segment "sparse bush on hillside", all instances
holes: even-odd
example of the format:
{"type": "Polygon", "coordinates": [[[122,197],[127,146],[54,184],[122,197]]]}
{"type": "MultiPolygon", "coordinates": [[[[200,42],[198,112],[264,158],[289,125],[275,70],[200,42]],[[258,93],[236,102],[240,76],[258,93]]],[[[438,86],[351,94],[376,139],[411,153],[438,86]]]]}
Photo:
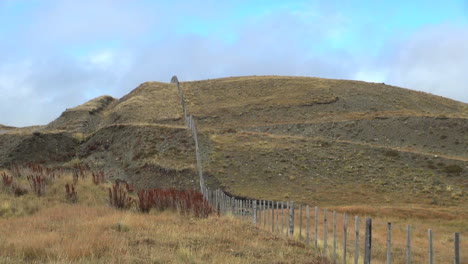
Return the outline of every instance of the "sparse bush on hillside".
{"type": "Polygon", "coordinates": [[[11,187],[13,180],[12,176],[7,175],[4,171],[1,175],[2,176],[2,180],[3,186],[7,187],[11,187]]]}
{"type": "Polygon", "coordinates": [[[154,197],[153,190],[139,190],[138,193],[138,207],[140,211],[144,213],[148,213],[153,206],[154,204],[154,197]]]}
{"type": "Polygon", "coordinates": [[[86,172],[90,169],[89,166],[81,164],[77,164],[73,166],[73,178],[74,184],[78,184],[77,183],[79,179],[79,178],[84,179],[85,179],[87,175],[86,172]]]}
{"type": "Polygon", "coordinates": [[[93,183],[97,185],[101,183],[104,183],[105,181],[105,176],[104,171],[101,170],[101,171],[92,172],[92,179],[93,183]]]}
{"type": "Polygon", "coordinates": [[[197,217],[207,217],[212,211],[212,209],[204,198],[202,194],[196,191],[192,190],[177,190],[172,188],[167,190],[155,189],[154,192],[154,199],[155,207],[160,210],[170,209],[174,209],[178,211],[183,214],[187,214],[192,213],[197,217]]]}
{"type": "Polygon", "coordinates": [[[66,194],[65,195],[66,200],[72,203],[76,203],[78,200],[77,193],[73,184],[66,184],[65,187],[66,194]]]}
{"type": "Polygon", "coordinates": [[[458,165],[449,165],[444,168],[444,172],[452,174],[461,174],[459,173],[463,172],[463,168],[458,165]]]}
{"type": "Polygon", "coordinates": [[[126,188],[119,183],[117,181],[112,187],[108,189],[109,191],[109,201],[110,205],[119,209],[127,209],[131,207],[131,206],[134,202],[133,198],[129,197],[126,188]]]}
{"type": "Polygon", "coordinates": [[[399,152],[396,150],[387,150],[383,152],[384,156],[391,157],[399,157],[399,152]]]}
{"type": "Polygon", "coordinates": [[[28,176],[27,178],[29,182],[31,189],[37,196],[41,196],[45,194],[46,188],[46,184],[45,179],[43,176],[39,175],[31,175],[33,176],[28,176]]]}
{"type": "Polygon", "coordinates": [[[14,177],[20,177],[22,176],[22,172],[18,164],[14,163],[12,164],[11,164],[10,168],[10,172],[12,173],[14,177]]]}
{"type": "Polygon", "coordinates": [[[147,213],[153,207],[159,210],[174,210],[185,215],[192,214],[196,217],[207,217],[212,211],[212,210],[208,203],[204,198],[202,194],[193,190],[175,190],[177,189],[165,189],[138,190],[138,206],[140,211],[147,213]]]}

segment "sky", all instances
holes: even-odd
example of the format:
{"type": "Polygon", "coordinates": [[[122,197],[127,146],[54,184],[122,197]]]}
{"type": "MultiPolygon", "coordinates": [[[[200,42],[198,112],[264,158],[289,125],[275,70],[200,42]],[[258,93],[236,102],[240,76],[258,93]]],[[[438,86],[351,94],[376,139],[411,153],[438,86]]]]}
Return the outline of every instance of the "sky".
{"type": "Polygon", "coordinates": [[[304,76],[379,82],[430,93],[468,103],[468,0],[358,1],[345,0],[309,1],[245,0],[221,1],[79,0],[0,0],[0,124],[15,126],[44,125],[57,118],[64,110],[78,105],[98,96],[107,95],[120,98],[145,81],[169,82],[173,75],[177,75],[180,81],[199,80],[233,76],[258,75],[275,75],[304,76]]]}

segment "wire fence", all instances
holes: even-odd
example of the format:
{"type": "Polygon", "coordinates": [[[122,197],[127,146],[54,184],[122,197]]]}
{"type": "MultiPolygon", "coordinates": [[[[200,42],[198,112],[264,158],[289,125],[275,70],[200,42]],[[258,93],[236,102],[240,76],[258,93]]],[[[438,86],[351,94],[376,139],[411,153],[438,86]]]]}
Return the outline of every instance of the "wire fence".
{"type": "Polygon", "coordinates": [[[467,261],[462,262],[460,255],[460,233],[456,232],[451,235],[439,234],[439,240],[433,240],[433,229],[423,230],[415,226],[405,225],[397,225],[380,220],[375,221],[371,218],[360,219],[359,216],[354,216],[354,224],[347,214],[316,207],[312,210],[311,206],[306,204],[297,204],[293,201],[275,201],[247,199],[232,196],[219,189],[211,189],[206,186],[202,166],[202,158],[198,138],[198,134],[195,118],[187,113],[184,96],[177,77],[173,76],[171,80],[177,86],[183,111],[184,122],[191,132],[194,141],[196,161],[201,193],[216,212],[224,215],[231,214],[251,222],[253,225],[284,237],[297,240],[304,243],[306,247],[311,247],[322,255],[327,257],[334,263],[362,263],[366,264],[375,263],[430,263],[442,263],[467,264],[467,261]]]}

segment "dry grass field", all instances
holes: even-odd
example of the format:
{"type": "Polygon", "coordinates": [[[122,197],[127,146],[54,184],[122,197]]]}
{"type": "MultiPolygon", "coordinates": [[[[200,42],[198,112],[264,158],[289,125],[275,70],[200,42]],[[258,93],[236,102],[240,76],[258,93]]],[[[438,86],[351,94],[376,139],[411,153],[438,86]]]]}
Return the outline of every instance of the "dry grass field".
{"type": "MultiPolygon", "coordinates": [[[[65,173],[60,177],[48,180],[45,195],[38,197],[31,192],[16,198],[9,188],[2,186],[0,193],[0,263],[279,263],[329,263],[319,257],[310,249],[306,249],[303,244],[289,240],[254,227],[249,222],[230,216],[222,216],[212,215],[207,218],[197,218],[172,211],[161,211],[153,210],[148,214],[140,213],[134,208],[127,210],[114,209],[108,205],[107,192],[108,183],[96,185],[91,180],[89,176],[85,179],[79,179],[77,185],[78,203],[69,203],[65,197],[64,184],[73,182],[71,174],[65,173]]],[[[28,188],[25,179],[12,178],[15,183],[28,188]]]]}

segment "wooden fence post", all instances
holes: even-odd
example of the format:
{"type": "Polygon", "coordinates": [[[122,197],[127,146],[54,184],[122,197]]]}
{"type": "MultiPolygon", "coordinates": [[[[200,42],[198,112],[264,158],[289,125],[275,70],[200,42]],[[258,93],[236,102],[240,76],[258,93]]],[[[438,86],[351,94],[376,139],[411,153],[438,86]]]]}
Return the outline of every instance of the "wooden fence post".
{"type": "Polygon", "coordinates": [[[263,225],[266,229],[267,214],[266,212],[267,208],[267,204],[265,200],[263,202],[264,208],[263,206],[264,211],[263,220],[263,225]]]}
{"type": "Polygon", "coordinates": [[[391,264],[391,224],[389,221],[387,224],[387,245],[386,264],[391,264]]]}
{"type": "Polygon", "coordinates": [[[257,211],[256,200],[253,200],[253,223],[256,227],[257,219],[257,211]]]}
{"type": "Polygon", "coordinates": [[[337,258],[336,249],[337,236],[336,223],[336,211],[333,211],[333,263],[336,263],[336,256],[337,258]]]}
{"type": "Polygon", "coordinates": [[[302,240],[302,204],[300,204],[299,207],[299,240],[302,240]]]}
{"type": "Polygon", "coordinates": [[[327,242],[328,236],[328,213],[327,209],[324,209],[324,256],[328,257],[328,240],[327,242]]]}
{"type": "Polygon", "coordinates": [[[306,246],[309,247],[310,245],[310,207],[308,204],[306,207],[306,246]]]}
{"type": "Polygon", "coordinates": [[[430,229],[428,229],[428,258],[429,258],[428,262],[429,264],[433,264],[433,251],[432,234],[432,230],[430,229]]]}
{"type": "Polygon", "coordinates": [[[411,262],[411,229],[410,225],[407,225],[407,232],[406,249],[406,264],[410,264],[411,262]]]}
{"type": "Polygon", "coordinates": [[[314,235],[314,246],[317,251],[318,249],[318,221],[319,213],[317,205],[315,208],[315,221],[314,232],[315,230],[314,235]]]}
{"type": "Polygon", "coordinates": [[[346,264],[347,260],[346,261],[347,253],[347,216],[345,212],[343,215],[343,264],[346,264]]]}
{"type": "Polygon", "coordinates": [[[460,243],[459,238],[459,234],[460,233],[456,232],[454,234],[454,264],[460,264],[460,256],[459,245],[460,243]]]}
{"type": "Polygon", "coordinates": [[[366,218],[365,240],[364,253],[364,264],[370,264],[371,262],[371,257],[372,237],[372,219],[370,218],[366,218]]]}
{"type": "Polygon", "coordinates": [[[276,232],[275,231],[275,220],[274,222],[275,218],[274,220],[275,215],[274,202],[275,201],[270,202],[272,203],[271,216],[272,214],[271,223],[272,229],[272,233],[276,232]]]}
{"type": "Polygon", "coordinates": [[[280,231],[279,230],[279,215],[280,213],[279,208],[280,208],[279,206],[280,204],[278,200],[276,203],[277,214],[276,212],[276,232],[280,231]]]}
{"type": "Polygon", "coordinates": [[[285,217],[284,204],[284,203],[282,200],[281,204],[282,218],[281,229],[280,234],[284,234],[285,217]]]}
{"type": "Polygon", "coordinates": [[[355,243],[354,260],[354,264],[358,264],[359,254],[359,217],[357,216],[355,216],[355,243]]]}
{"type": "Polygon", "coordinates": [[[290,209],[289,201],[287,201],[286,204],[286,236],[290,235],[289,234],[290,221],[290,217],[289,213],[290,209]]]}
{"type": "Polygon", "coordinates": [[[289,229],[289,235],[290,233],[291,237],[293,237],[294,231],[294,203],[293,200],[290,204],[290,215],[289,220],[290,218],[289,229]]]}

